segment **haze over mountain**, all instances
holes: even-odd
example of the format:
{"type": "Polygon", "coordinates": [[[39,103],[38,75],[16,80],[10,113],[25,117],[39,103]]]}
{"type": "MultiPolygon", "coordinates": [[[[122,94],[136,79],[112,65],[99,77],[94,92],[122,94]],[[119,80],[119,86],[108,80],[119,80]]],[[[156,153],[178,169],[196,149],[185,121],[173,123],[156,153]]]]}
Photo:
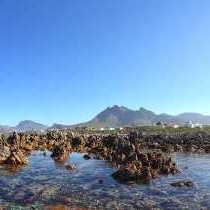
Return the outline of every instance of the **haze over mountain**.
{"type": "Polygon", "coordinates": [[[187,122],[192,121],[193,123],[210,124],[210,116],[206,116],[198,113],[190,113],[186,112],[175,116],[167,114],[157,114],[151,111],[141,107],[139,110],[133,110],[123,106],[114,105],[113,107],[109,107],[104,110],[97,115],[90,121],[74,125],[65,125],[54,123],[51,127],[29,120],[21,121],[17,126],[13,127],[8,126],[4,125],[0,125],[0,132],[10,132],[14,130],[21,131],[37,130],[54,129],[61,129],[79,126],[98,127],[114,127],[133,126],[137,126],[152,125],[157,122],[162,121],[166,123],[173,123],[184,124],[187,122]]]}

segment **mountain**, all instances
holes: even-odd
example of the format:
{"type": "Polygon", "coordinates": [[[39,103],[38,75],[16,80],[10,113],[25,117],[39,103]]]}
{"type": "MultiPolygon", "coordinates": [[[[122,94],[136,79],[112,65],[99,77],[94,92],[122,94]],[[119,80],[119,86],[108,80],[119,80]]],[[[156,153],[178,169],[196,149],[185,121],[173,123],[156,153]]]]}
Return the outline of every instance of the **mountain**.
{"type": "Polygon", "coordinates": [[[157,122],[161,121],[165,123],[171,123],[184,124],[187,122],[191,121],[194,123],[206,124],[210,124],[210,116],[206,116],[198,113],[191,113],[187,112],[175,116],[164,113],[162,114],[157,114],[151,111],[141,107],[139,110],[133,110],[123,106],[114,105],[114,106],[106,108],[105,110],[101,112],[97,115],[91,120],[87,122],[74,125],[65,125],[54,123],[51,127],[29,120],[21,121],[18,125],[14,127],[10,127],[5,125],[0,125],[0,132],[11,132],[15,130],[20,131],[38,130],[37,131],[48,129],[61,129],[86,126],[84,127],[93,127],[97,128],[106,127],[116,127],[135,126],[152,125],[157,122]]]}
{"type": "Polygon", "coordinates": [[[37,130],[44,130],[48,127],[47,126],[30,120],[24,120],[26,121],[21,121],[15,128],[16,130],[21,131],[37,130]]]}
{"type": "Polygon", "coordinates": [[[180,120],[181,122],[185,121],[184,122],[192,121],[194,123],[209,124],[210,122],[210,116],[206,116],[198,113],[183,113],[181,114],[177,116],[176,116],[178,120],[180,120]]]}
{"type": "Polygon", "coordinates": [[[160,121],[167,123],[179,123],[183,122],[184,123],[189,122],[178,118],[175,116],[170,115],[165,113],[162,114],[156,115],[155,122],[159,122],[160,121]]]}
{"type": "Polygon", "coordinates": [[[55,123],[50,127],[47,128],[50,129],[65,129],[71,127],[68,125],[66,125],[55,123]]]}
{"type": "Polygon", "coordinates": [[[0,132],[5,133],[7,133],[11,131],[12,129],[13,128],[5,125],[0,125],[0,132]]]}
{"type": "Polygon", "coordinates": [[[90,121],[89,121],[85,123],[79,124],[79,126],[98,127],[111,127],[136,126],[151,125],[157,122],[162,121],[166,123],[171,123],[184,124],[187,122],[192,121],[193,123],[210,124],[210,116],[205,116],[201,114],[195,113],[183,113],[179,115],[175,116],[167,114],[156,114],[153,112],[144,108],[140,108],[139,110],[132,110],[123,106],[114,105],[113,107],[109,107],[100,113],[90,121]]]}
{"type": "Polygon", "coordinates": [[[156,114],[151,111],[141,108],[139,110],[135,111],[130,109],[123,106],[119,106],[115,105],[113,107],[109,107],[100,113],[92,120],[87,123],[90,124],[99,126],[104,125],[102,126],[113,127],[125,126],[136,125],[144,125],[151,124],[151,122],[155,120],[156,114]]]}
{"type": "Polygon", "coordinates": [[[155,113],[146,109],[142,108],[136,111],[130,109],[123,106],[114,105],[113,107],[109,107],[100,113],[90,121],[86,123],[79,124],[78,126],[98,127],[119,127],[135,125],[151,125],[153,121],[154,121],[156,117],[155,113]]]}

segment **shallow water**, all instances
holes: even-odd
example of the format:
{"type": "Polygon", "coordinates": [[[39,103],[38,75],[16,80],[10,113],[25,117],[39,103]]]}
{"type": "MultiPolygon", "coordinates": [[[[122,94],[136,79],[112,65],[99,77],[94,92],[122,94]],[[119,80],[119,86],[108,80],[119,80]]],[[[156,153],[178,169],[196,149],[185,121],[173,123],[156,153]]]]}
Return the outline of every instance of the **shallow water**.
{"type": "Polygon", "coordinates": [[[12,207],[17,210],[21,205],[24,209],[28,208],[39,209],[46,208],[46,206],[54,206],[59,205],[63,207],[71,208],[75,207],[87,209],[150,209],[154,208],[161,209],[202,209],[210,209],[210,155],[175,153],[171,155],[178,164],[182,172],[174,176],[165,176],[151,181],[150,185],[140,184],[131,184],[127,185],[117,182],[110,176],[115,170],[107,165],[105,161],[95,160],[94,159],[88,160],[83,160],[83,154],[72,153],[67,161],[59,164],[54,162],[50,157],[50,152],[45,157],[42,152],[35,152],[30,155],[28,165],[18,171],[12,172],[0,167],[0,203],[4,206],[12,207]],[[179,179],[191,180],[196,184],[192,187],[188,188],[179,188],[170,186],[170,183],[179,179]],[[74,163],[78,166],[76,171],[70,171],[66,170],[65,165],[70,163],[74,163]],[[102,183],[98,181],[103,179],[102,183]]]}

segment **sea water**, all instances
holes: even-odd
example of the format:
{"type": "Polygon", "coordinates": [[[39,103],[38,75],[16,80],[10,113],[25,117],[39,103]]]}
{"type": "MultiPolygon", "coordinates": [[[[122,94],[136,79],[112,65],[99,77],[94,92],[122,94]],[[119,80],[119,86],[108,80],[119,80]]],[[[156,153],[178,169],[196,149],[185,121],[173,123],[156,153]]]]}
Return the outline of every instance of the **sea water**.
{"type": "Polygon", "coordinates": [[[153,180],[148,184],[137,184],[133,183],[125,184],[119,182],[113,179],[111,175],[116,169],[109,166],[106,161],[91,159],[86,161],[83,157],[84,154],[76,153],[71,153],[67,161],[59,163],[54,161],[50,156],[50,151],[45,155],[40,151],[35,151],[29,157],[29,164],[26,166],[14,171],[9,170],[2,166],[0,169],[0,207],[18,209],[52,209],[57,206],[61,209],[69,209],[73,208],[88,209],[150,209],[154,208],[159,209],[210,209],[210,155],[206,154],[195,154],[177,153],[169,154],[177,163],[181,171],[178,175],[163,176],[153,180]],[[178,180],[190,180],[194,182],[194,187],[174,187],[169,184],[178,180]],[[75,164],[77,168],[75,171],[69,171],[64,167],[68,164],[75,164]]]}

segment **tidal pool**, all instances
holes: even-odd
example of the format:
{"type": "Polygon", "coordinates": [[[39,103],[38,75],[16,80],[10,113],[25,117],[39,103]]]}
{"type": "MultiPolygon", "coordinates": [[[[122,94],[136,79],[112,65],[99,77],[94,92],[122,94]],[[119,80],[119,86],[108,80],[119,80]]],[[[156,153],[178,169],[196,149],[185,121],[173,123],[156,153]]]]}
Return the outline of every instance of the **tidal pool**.
{"type": "Polygon", "coordinates": [[[29,157],[29,164],[17,171],[13,172],[6,170],[2,165],[0,169],[0,209],[17,209],[53,209],[57,207],[61,209],[127,209],[210,209],[210,155],[175,153],[170,155],[178,163],[181,173],[174,176],[164,176],[151,181],[150,185],[142,184],[123,184],[116,181],[110,175],[116,170],[108,165],[106,161],[94,160],[83,160],[83,154],[75,153],[71,153],[68,160],[64,163],[57,163],[52,160],[49,152],[45,157],[42,152],[38,151],[32,153],[29,157]],[[196,184],[192,187],[184,187],[182,188],[169,186],[171,182],[179,180],[187,180],[191,180],[196,184]],[[66,170],[65,165],[73,162],[77,167],[77,171],[70,171],[66,170]]]}

